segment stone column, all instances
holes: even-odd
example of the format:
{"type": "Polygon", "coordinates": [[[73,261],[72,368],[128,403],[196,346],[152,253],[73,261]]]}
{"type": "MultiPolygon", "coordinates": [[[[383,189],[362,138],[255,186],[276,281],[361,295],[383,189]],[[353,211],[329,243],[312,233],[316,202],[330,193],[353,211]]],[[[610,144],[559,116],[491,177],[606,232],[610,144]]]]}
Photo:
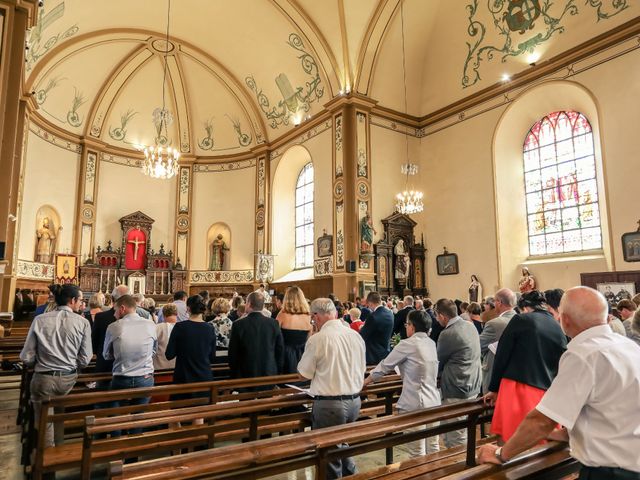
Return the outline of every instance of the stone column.
{"type": "Polygon", "coordinates": [[[18,229],[17,220],[10,220],[10,215],[18,218],[21,173],[23,160],[23,143],[25,139],[26,99],[21,89],[24,63],[26,29],[34,25],[35,1],[14,1],[0,1],[0,20],[3,25],[3,39],[0,52],[0,149],[0,203],[0,242],[4,242],[5,250],[4,259],[0,259],[0,310],[7,311],[13,309],[14,292],[16,281],[17,250],[16,235],[18,229]]]}

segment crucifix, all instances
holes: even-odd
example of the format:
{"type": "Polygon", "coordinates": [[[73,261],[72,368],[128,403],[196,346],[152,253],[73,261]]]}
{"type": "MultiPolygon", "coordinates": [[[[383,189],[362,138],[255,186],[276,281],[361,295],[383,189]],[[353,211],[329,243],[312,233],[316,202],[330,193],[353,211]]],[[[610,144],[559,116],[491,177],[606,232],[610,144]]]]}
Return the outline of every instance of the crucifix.
{"type": "Polygon", "coordinates": [[[127,243],[135,244],[133,249],[134,253],[134,260],[138,261],[137,260],[138,250],[140,245],[146,243],[145,240],[141,240],[136,238],[136,239],[130,240],[129,239],[127,243]]]}

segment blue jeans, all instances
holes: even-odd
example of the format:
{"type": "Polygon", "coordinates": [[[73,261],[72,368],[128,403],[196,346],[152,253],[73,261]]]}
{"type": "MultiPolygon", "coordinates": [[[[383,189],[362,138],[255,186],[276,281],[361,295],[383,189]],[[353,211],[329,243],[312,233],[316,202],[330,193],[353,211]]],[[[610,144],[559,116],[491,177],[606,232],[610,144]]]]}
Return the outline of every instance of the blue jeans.
{"type": "MultiPolygon", "coordinates": [[[[152,387],[154,384],[154,377],[152,373],[144,376],[133,376],[129,377],[123,376],[113,376],[111,383],[111,390],[152,387]]],[[[126,399],[114,402],[113,407],[132,405],[145,405],[149,403],[151,397],[139,397],[131,399],[126,399]]],[[[135,434],[142,433],[142,429],[132,429],[127,431],[128,434],[135,434]]],[[[120,435],[120,432],[112,432],[111,436],[115,437],[120,435]]]]}

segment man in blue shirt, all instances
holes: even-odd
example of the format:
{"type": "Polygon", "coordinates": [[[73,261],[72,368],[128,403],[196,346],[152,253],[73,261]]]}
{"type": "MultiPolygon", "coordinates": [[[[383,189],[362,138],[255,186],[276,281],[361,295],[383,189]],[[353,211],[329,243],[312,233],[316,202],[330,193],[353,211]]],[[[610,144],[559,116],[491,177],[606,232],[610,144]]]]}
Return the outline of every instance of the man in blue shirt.
{"type": "MultiPolygon", "coordinates": [[[[103,357],[107,360],[113,360],[113,375],[111,383],[111,390],[133,388],[150,387],[154,385],[153,371],[153,360],[157,347],[157,336],[154,321],[140,317],[136,312],[136,303],[132,295],[122,295],[115,303],[114,308],[116,321],[109,325],[106,333],[103,352],[103,357]]],[[[128,404],[133,405],[148,403],[149,397],[131,399],[128,404]]]]}

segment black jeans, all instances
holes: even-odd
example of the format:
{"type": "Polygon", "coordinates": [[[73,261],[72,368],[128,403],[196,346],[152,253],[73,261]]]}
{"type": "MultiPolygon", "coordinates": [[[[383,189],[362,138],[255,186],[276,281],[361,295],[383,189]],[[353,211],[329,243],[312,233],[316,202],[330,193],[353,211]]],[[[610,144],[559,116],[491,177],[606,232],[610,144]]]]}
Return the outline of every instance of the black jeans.
{"type": "Polygon", "coordinates": [[[640,480],[640,473],[613,467],[589,467],[583,465],[579,476],[579,480],[640,480]]]}

